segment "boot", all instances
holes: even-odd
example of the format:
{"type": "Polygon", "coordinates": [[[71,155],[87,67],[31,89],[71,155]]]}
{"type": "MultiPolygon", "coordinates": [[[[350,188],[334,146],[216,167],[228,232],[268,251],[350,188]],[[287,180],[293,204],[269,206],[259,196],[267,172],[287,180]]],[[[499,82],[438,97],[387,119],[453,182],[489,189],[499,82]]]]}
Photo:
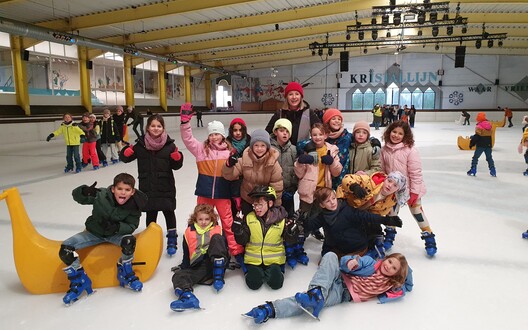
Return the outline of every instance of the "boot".
{"type": "Polygon", "coordinates": [[[294,255],[297,262],[301,264],[306,265],[309,263],[309,258],[304,250],[303,244],[301,243],[297,243],[294,247],[294,255]]]}
{"type": "Polygon", "coordinates": [[[294,255],[294,246],[296,245],[286,244],[285,245],[286,261],[289,266],[293,269],[294,269],[297,264],[297,261],[294,255]]]}
{"type": "Polygon", "coordinates": [[[495,167],[491,167],[493,168],[490,168],[490,174],[492,177],[496,177],[496,171],[495,167]]]}
{"type": "Polygon", "coordinates": [[[99,166],[93,166],[93,170],[98,170],[99,168],[99,166]]]}
{"type": "Polygon", "coordinates": [[[199,301],[190,289],[182,290],[178,288],[174,290],[176,294],[179,298],[171,303],[170,306],[171,310],[178,312],[193,309],[201,309],[199,305],[199,301]]]}
{"type": "Polygon", "coordinates": [[[93,293],[92,282],[86,274],[83,268],[75,269],[71,266],[68,267],[63,269],[63,270],[68,276],[70,283],[70,287],[63,299],[64,304],[70,305],[77,301],[85,290],[88,296],[93,293]]]}
{"type": "Polygon", "coordinates": [[[257,306],[250,311],[244,314],[244,315],[254,319],[255,324],[260,324],[265,322],[270,318],[275,318],[275,313],[274,308],[272,302],[266,302],[265,304],[257,306]]]}
{"type": "Polygon", "coordinates": [[[76,168],[75,172],[78,173],[79,173],[83,170],[82,169],[81,167],[76,167],[76,168]]]}
{"type": "Polygon", "coordinates": [[[169,257],[171,257],[176,254],[177,248],[177,238],[178,236],[175,229],[173,230],[169,230],[166,236],[167,238],[167,253],[169,257]]]}
{"type": "Polygon", "coordinates": [[[102,164],[103,167],[107,167],[108,165],[108,163],[105,159],[104,161],[103,159],[102,164]]]}
{"type": "Polygon", "coordinates": [[[135,274],[132,268],[132,259],[124,261],[120,259],[117,265],[118,273],[117,278],[121,287],[128,288],[135,291],[141,291],[143,286],[142,282],[139,279],[135,274]]]}
{"type": "Polygon", "coordinates": [[[387,227],[383,230],[385,231],[385,236],[383,246],[384,244],[384,249],[387,251],[391,249],[393,245],[394,240],[397,233],[396,229],[391,227],[387,227]]]}
{"type": "Polygon", "coordinates": [[[435,238],[435,236],[432,232],[430,233],[425,231],[421,233],[421,239],[425,241],[425,248],[428,256],[433,256],[436,254],[437,250],[435,238]]]}
{"type": "Polygon", "coordinates": [[[528,239],[528,230],[522,234],[522,238],[524,239],[528,239]]]}
{"type": "Polygon", "coordinates": [[[324,298],[320,286],[317,286],[305,292],[301,293],[296,293],[295,299],[300,306],[314,317],[317,318],[324,305],[324,298]],[[307,308],[311,308],[313,311],[310,313],[307,308]]]}
{"type": "Polygon", "coordinates": [[[112,164],[116,164],[120,161],[118,159],[111,159],[112,164]]]}
{"type": "Polygon", "coordinates": [[[374,242],[374,246],[365,254],[376,260],[379,259],[383,259],[385,256],[384,239],[382,235],[379,235],[375,237],[374,242]]]}
{"type": "Polygon", "coordinates": [[[64,172],[67,173],[74,170],[72,169],[74,168],[66,166],[64,169],[64,172]]]}
{"type": "Polygon", "coordinates": [[[225,281],[224,282],[225,266],[225,258],[214,258],[213,263],[213,277],[214,279],[213,286],[216,290],[218,292],[223,288],[225,281]]]}
{"type": "Polygon", "coordinates": [[[525,176],[528,176],[528,169],[525,169],[527,170],[523,172],[524,177],[525,176]]]}
{"type": "Polygon", "coordinates": [[[467,173],[468,176],[476,176],[477,169],[475,168],[477,167],[472,166],[468,172],[467,173]]]}

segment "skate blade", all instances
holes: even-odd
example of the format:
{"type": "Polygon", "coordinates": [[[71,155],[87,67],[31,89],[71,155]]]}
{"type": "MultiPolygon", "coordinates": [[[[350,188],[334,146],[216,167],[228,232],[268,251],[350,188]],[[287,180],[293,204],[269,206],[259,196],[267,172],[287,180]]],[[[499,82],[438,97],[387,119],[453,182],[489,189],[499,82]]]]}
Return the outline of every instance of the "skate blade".
{"type": "Polygon", "coordinates": [[[195,308],[188,308],[176,309],[172,309],[171,307],[171,310],[175,312],[179,312],[194,311],[205,310],[205,308],[199,307],[195,308]]]}
{"type": "Polygon", "coordinates": [[[93,290],[92,293],[88,294],[83,293],[78,299],[72,301],[68,304],[64,304],[65,307],[69,307],[84,300],[85,300],[96,292],[98,290],[93,290]]]}
{"type": "Polygon", "coordinates": [[[241,315],[246,318],[251,319],[252,319],[253,321],[254,317],[247,315],[243,313],[241,315]]]}
{"type": "Polygon", "coordinates": [[[320,321],[319,317],[316,316],[311,312],[302,306],[301,304],[297,303],[298,307],[300,308],[310,316],[315,319],[319,321],[320,321]]]}

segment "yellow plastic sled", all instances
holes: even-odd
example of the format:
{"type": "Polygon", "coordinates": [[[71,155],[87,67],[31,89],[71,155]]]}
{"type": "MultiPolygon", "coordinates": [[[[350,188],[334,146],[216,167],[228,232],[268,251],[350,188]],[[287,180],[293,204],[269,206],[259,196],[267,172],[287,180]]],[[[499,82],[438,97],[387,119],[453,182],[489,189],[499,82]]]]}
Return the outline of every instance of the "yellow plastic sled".
{"type": "Polygon", "coordinates": [[[506,122],[506,116],[504,116],[502,121],[490,121],[493,126],[498,127],[504,127],[506,122]]]}
{"type": "MultiPolygon", "coordinates": [[[[0,200],[6,199],[12,223],[14,260],[18,275],[23,286],[32,294],[43,294],[65,292],[69,289],[69,281],[66,275],[62,270],[65,266],[59,258],[58,253],[62,242],[48,239],[38,233],[29,218],[17,188],[9,188],[0,195],[0,200]]],[[[118,286],[116,265],[121,253],[121,247],[105,243],[77,251],[84,269],[92,281],[93,288],[98,288],[114,286],[118,286]]],[[[133,262],[139,264],[134,266],[134,271],[141,281],[147,281],[153,274],[159,262],[162,252],[163,236],[161,227],[155,223],[151,223],[147,229],[136,235],[137,243],[133,262]]]]}
{"type": "MultiPolygon", "coordinates": [[[[475,145],[471,148],[469,147],[470,143],[470,137],[468,136],[464,137],[460,136],[458,136],[457,140],[457,144],[460,150],[475,150],[475,145]]],[[[495,132],[497,127],[503,127],[501,126],[497,126],[493,121],[492,124],[492,140],[491,145],[492,143],[492,148],[494,147],[495,137],[495,132]]]]}

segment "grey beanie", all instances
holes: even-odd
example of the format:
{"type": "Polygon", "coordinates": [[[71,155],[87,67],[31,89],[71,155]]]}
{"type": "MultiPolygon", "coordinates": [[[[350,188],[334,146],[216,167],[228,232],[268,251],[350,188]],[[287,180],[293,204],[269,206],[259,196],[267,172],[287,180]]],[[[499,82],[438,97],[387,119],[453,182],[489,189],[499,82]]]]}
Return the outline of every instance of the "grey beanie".
{"type": "Polygon", "coordinates": [[[267,148],[269,149],[271,145],[270,142],[270,138],[269,134],[266,130],[262,129],[257,129],[251,133],[250,147],[253,148],[253,145],[258,141],[260,141],[266,144],[267,148]]]}

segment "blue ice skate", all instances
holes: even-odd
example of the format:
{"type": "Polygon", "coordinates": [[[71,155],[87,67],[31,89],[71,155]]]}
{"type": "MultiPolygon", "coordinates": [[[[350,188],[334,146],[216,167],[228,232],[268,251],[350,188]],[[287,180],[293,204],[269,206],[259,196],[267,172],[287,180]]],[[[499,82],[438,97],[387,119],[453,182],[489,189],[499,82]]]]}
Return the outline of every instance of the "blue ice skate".
{"type": "Polygon", "coordinates": [[[70,305],[77,301],[84,291],[86,291],[87,295],[91,295],[93,292],[92,286],[92,282],[86,274],[83,268],[75,269],[71,266],[68,267],[63,269],[63,270],[68,276],[70,283],[70,287],[63,299],[64,304],[70,305]]]}
{"type": "Polygon", "coordinates": [[[265,304],[257,306],[250,311],[242,315],[246,317],[252,318],[256,324],[260,324],[266,322],[269,318],[273,318],[275,317],[275,313],[273,305],[271,302],[266,302],[265,304]]]}
{"type": "Polygon", "coordinates": [[[425,231],[421,233],[421,239],[425,241],[425,248],[428,256],[432,257],[436,254],[437,250],[435,238],[435,235],[431,232],[432,233],[426,232],[425,231]]]}
{"type": "Polygon", "coordinates": [[[139,279],[135,274],[132,268],[132,259],[128,259],[130,260],[122,261],[120,260],[117,265],[118,273],[117,278],[121,287],[128,288],[134,291],[141,291],[143,286],[142,282],[139,279]]]}
{"type": "Polygon", "coordinates": [[[170,306],[171,310],[178,312],[195,309],[201,309],[199,305],[199,301],[196,297],[191,290],[186,289],[185,291],[178,288],[174,290],[176,294],[179,298],[171,303],[170,306]]]}
{"type": "Polygon", "coordinates": [[[319,320],[318,316],[320,312],[324,306],[324,299],[320,285],[311,289],[306,292],[300,293],[296,293],[295,298],[296,301],[302,309],[315,319],[319,320]],[[312,308],[312,311],[308,310],[312,308]]]}

